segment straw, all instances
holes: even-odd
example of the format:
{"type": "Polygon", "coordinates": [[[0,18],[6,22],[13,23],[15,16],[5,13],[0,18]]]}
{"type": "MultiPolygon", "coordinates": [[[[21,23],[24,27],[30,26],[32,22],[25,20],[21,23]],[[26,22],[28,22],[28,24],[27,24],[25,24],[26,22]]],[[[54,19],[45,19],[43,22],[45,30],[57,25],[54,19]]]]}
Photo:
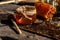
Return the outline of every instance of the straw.
{"type": "Polygon", "coordinates": [[[47,2],[48,4],[50,0],[47,0],[47,2]]]}
{"type": "Polygon", "coordinates": [[[41,1],[39,0],[35,0],[35,2],[40,2],[44,3],[46,1],[42,0],[41,1]]]}
{"type": "Polygon", "coordinates": [[[0,6],[2,4],[14,3],[16,1],[6,1],[4,2],[0,2],[0,6]]]}
{"type": "Polygon", "coordinates": [[[44,3],[44,0],[41,0],[42,3],[44,3]]]}
{"type": "Polygon", "coordinates": [[[54,5],[55,1],[53,1],[53,8],[55,4],[54,5]]]}
{"type": "Polygon", "coordinates": [[[12,19],[11,20],[15,26],[17,30],[19,33],[20,34],[22,34],[22,32],[19,28],[15,21],[12,19]]]}
{"type": "Polygon", "coordinates": [[[35,0],[35,2],[39,2],[39,0],[35,0]]]}

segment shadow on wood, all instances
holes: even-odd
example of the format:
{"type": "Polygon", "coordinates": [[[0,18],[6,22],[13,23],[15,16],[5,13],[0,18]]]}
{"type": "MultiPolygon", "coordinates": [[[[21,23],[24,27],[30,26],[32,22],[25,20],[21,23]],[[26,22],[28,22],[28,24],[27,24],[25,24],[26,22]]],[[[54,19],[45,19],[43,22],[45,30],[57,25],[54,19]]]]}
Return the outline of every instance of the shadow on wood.
{"type": "Polygon", "coordinates": [[[17,39],[5,36],[1,36],[2,40],[19,40],[17,39]]]}

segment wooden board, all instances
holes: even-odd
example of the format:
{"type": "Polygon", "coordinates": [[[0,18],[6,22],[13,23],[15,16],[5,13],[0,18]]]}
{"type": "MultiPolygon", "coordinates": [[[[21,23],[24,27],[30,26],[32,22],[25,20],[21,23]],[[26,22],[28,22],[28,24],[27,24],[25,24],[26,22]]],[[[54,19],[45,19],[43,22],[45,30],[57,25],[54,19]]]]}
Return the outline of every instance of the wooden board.
{"type": "Polygon", "coordinates": [[[35,24],[29,25],[19,25],[20,29],[22,29],[26,31],[34,33],[45,36],[46,37],[52,38],[55,39],[60,40],[60,26],[56,26],[54,23],[54,25],[49,23],[50,22],[46,22],[46,23],[35,24]]]}

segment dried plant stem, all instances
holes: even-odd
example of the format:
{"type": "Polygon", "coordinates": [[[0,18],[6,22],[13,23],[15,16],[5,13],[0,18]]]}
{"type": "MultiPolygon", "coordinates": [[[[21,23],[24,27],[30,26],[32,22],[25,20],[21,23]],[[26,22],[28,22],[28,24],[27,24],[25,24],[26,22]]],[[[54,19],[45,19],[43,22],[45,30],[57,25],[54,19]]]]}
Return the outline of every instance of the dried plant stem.
{"type": "Polygon", "coordinates": [[[15,26],[17,30],[19,33],[20,34],[22,34],[22,32],[19,28],[15,21],[12,19],[11,20],[15,26]]]}
{"type": "Polygon", "coordinates": [[[0,2],[0,5],[4,4],[13,3],[16,1],[7,1],[5,2],[0,2]]]}

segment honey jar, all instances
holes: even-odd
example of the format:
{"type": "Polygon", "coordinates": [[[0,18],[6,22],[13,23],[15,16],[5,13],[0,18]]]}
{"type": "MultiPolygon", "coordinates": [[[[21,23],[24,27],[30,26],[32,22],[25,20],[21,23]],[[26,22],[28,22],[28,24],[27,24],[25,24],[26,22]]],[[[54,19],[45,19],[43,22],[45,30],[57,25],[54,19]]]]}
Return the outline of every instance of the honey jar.
{"type": "Polygon", "coordinates": [[[33,24],[35,22],[36,18],[36,11],[35,7],[31,6],[24,6],[24,8],[22,8],[22,5],[21,7],[16,9],[17,13],[15,14],[16,16],[15,15],[16,23],[19,24],[33,24]],[[24,11],[24,9],[25,9],[25,10],[24,11]]]}
{"type": "Polygon", "coordinates": [[[54,6],[47,3],[41,2],[39,2],[39,1],[35,3],[36,11],[37,11],[37,15],[42,17],[46,19],[48,19],[52,18],[56,11],[56,8],[54,6]]]}

